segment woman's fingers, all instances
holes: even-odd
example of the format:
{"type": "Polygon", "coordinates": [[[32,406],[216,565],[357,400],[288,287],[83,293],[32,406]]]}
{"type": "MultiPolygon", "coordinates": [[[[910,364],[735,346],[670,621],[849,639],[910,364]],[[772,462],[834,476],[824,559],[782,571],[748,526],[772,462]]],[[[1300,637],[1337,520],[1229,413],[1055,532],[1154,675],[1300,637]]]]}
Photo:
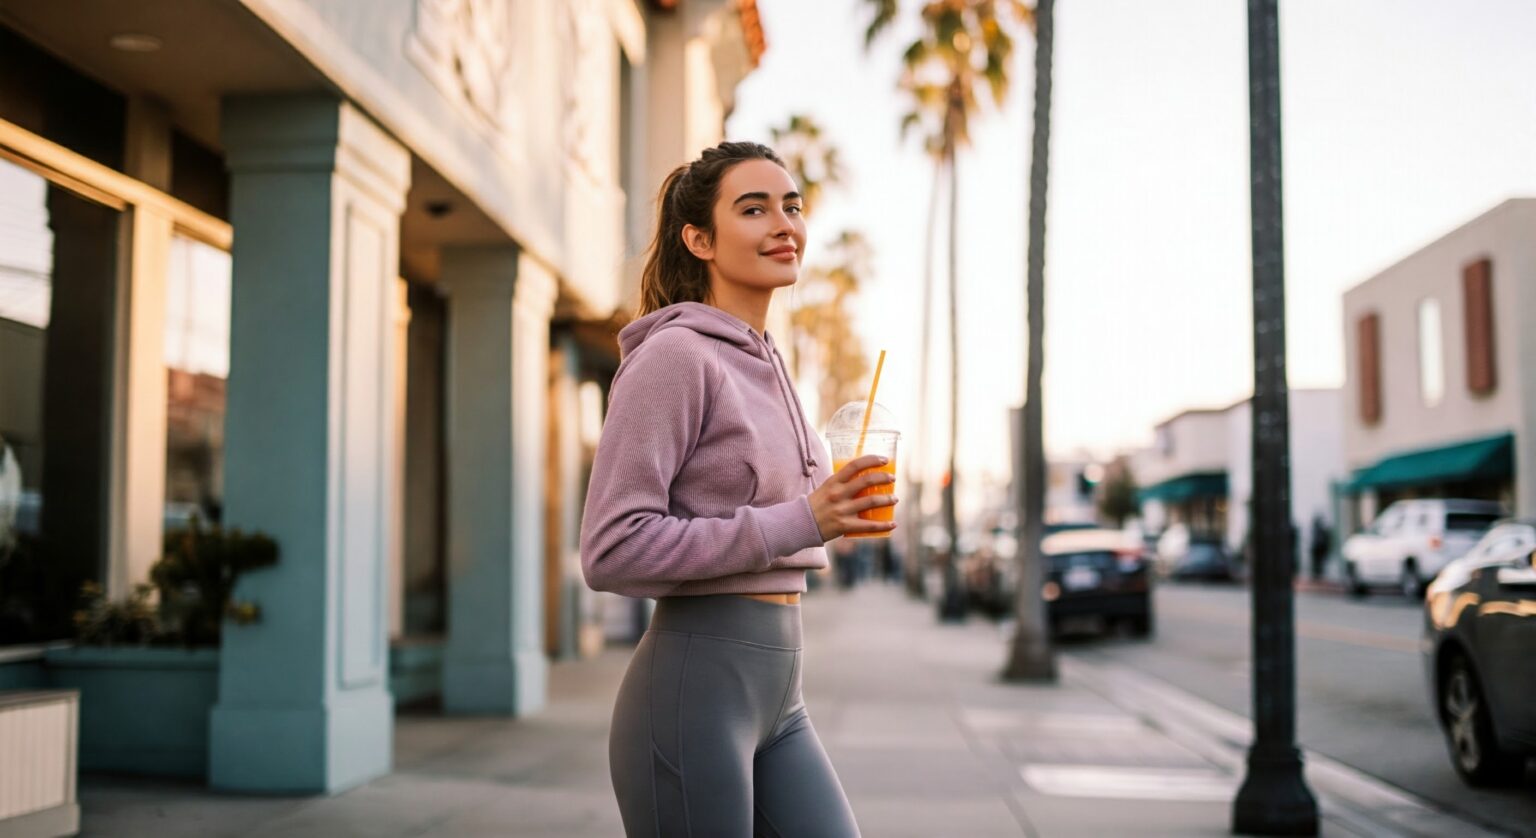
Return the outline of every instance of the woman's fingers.
{"type": "Polygon", "coordinates": [[[878,468],[888,462],[885,457],[878,455],[865,455],[847,462],[834,476],[842,482],[852,481],[860,472],[870,469],[878,468]]]}
{"type": "Polygon", "coordinates": [[[896,522],[888,522],[870,521],[863,519],[855,519],[855,523],[845,529],[845,534],[862,533],[878,533],[893,530],[897,527],[896,522]]]}
{"type": "Polygon", "coordinates": [[[892,495],[873,495],[855,499],[855,510],[860,512],[881,507],[895,505],[898,501],[896,497],[892,495]]]}
{"type": "Polygon", "coordinates": [[[887,485],[895,482],[895,477],[888,472],[874,471],[860,476],[851,481],[849,485],[856,492],[863,491],[878,486],[887,485]]]}

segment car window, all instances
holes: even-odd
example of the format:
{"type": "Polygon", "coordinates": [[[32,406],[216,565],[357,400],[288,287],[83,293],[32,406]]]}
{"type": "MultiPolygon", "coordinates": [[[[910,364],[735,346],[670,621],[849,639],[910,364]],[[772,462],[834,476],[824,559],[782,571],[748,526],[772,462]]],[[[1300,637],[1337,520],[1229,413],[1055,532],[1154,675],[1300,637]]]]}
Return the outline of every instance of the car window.
{"type": "Polygon", "coordinates": [[[1468,567],[1477,567],[1492,564],[1501,564],[1522,559],[1536,547],[1536,529],[1524,524],[1512,524],[1498,527],[1488,532],[1461,560],[1468,567]]]}
{"type": "Polygon", "coordinates": [[[1116,554],[1109,551],[1083,551],[1053,555],[1049,557],[1052,570],[1060,572],[1073,567],[1086,567],[1101,570],[1108,570],[1116,564],[1116,554]]]}
{"type": "Polygon", "coordinates": [[[1446,514],[1446,531],[1475,532],[1484,530],[1490,526],[1497,520],[1499,516],[1484,513],[1454,512],[1446,514]]]}
{"type": "Polygon", "coordinates": [[[1387,534],[1397,530],[1404,515],[1403,507],[1395,505],[1385,511],[1377,520],[1372,528],[1376,533],[1387,534]]]}

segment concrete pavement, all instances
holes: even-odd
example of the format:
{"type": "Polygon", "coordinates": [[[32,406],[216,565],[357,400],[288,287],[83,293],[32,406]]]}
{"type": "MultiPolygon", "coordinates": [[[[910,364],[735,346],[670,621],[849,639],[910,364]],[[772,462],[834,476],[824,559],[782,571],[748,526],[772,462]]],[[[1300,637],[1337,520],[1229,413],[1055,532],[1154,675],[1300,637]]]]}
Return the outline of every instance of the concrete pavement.
{"type": "MultiPolygon", "coordinates": [[[[1061,684],[1047,687],[1005,686],[994,677],[1005,652],[1004,629],[977,618],[961,626],[936,625],[930,605],[909,600],[896,589],[871,584],[847,594],[821,590],[806,599],[806,704],[867,836],[926,838],[1012,836],[1228,835],[1230,801],[1238,783],[1248,734],[1246,721],[1140,672],[1063,655],[1061,684]]],[[[525,720],[404,715],[397,721],[393,774],[332,798],[252,798],[217,795],[196,787],[88,777],[81,786],[84,834],[110,836],[443,836],[614,836],[622,834],[606,771],[606,733],[611,706],[629,651],[614,648],[594,660],[553,666],[549,710],[525,720]]],[[[1490,834],[1340,764],[1309,757],[1308,777],[1323,803],[1325,835],[1471,835],[1490,834]]]]}

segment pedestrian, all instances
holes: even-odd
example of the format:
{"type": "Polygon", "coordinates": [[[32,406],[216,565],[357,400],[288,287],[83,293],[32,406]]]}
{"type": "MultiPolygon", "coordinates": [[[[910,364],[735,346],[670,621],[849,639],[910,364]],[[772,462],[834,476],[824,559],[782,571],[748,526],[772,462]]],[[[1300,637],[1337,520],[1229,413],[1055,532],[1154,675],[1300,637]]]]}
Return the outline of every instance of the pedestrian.
{"type": "Polygon", "coordinates": [[[768,146],[725,142],[667,176],[658,198],[656,232],[642,272],[639,317],[619,333],[621,358],[591,476],[581,535],[582,568],[591,588],[658,600],[651,624],[636,648],[617,695],[609,738],[610,773],[627,836],[856,836],[860,833],[843,789],[810,721],[802,696],[801,595],[807,570],[827,567],[825,543],[851,532],[890,532],[896,524],[861,520],[858,512],[895,502],[894,496],[854,498],[863,489],[893,481],[887,473],[859,474],[885,462],[875,455],[860,457],[832,475],[825,447],[811,428],[765,324],[773,292],[797,282],[806,239],[802,199],[783,162],[768,146]]]}
{"type": "Polygon", "coordinates": [[[1316,580],[1322,580],[1326,567],[1326,561],[1331,551],[1332,543],[1332,533],[1321,513],[1314,515],[1311,525],[1310,552],[1312,571],[1312,577],[1316,580]]]}

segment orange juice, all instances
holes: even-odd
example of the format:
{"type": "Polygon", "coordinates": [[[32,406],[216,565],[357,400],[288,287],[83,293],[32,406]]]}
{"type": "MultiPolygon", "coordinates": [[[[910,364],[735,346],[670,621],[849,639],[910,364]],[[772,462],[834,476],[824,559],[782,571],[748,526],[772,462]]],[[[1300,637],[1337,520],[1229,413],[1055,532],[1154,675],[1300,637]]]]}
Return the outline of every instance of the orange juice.
{"type": "MultiPolygon", "coordinates": [[[[865,510],[859,513],[860,519],[883,522],[891,522],[895,520],[895,505],[887,505],[865,510]]],[[[893,495],[895,491],[895,482],[878,485],[863,490],[854,497],[863,497],[875,495],[893,495]]],[[[886,472],[894,477],[896,473],[896,464],[894,457],[886,465],[861,471],[860,475],[872,472],[886,472]]],[[[847,533],[844,538],[882,538],[890,536],[890,531],[867,533],[847,533]]],[[[840,471],[852,458],[840,460],[835,460],[832,466],[834,473],[840,471]]]]}

